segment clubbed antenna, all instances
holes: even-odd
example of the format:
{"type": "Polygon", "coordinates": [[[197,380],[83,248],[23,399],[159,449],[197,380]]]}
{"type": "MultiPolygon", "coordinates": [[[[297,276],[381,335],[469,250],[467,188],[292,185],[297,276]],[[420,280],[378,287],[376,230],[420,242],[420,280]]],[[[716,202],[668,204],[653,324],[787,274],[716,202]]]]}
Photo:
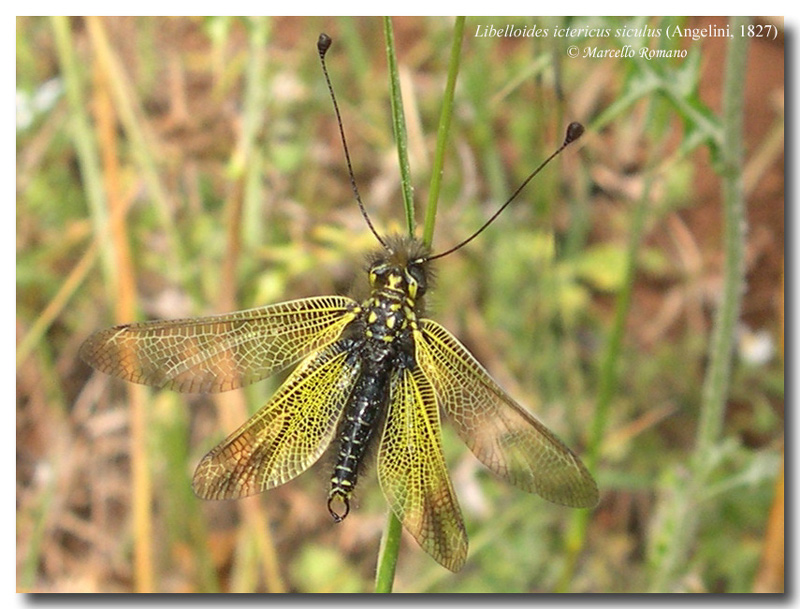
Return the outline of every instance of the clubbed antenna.
{"type": "Polygon", "coordinates": [[[520,193],[526,186],[544,167],[564,150],[568,146],[582,135],[584,131],[583,125],[577,122],[573,122],[568,125],[564,141],[560,147],[554,152],[531,173],[522,183],[511,196],[478,230],[465,240],[444,252],[425,258],[428,261],[441,258],[450,254],[461,248],[469,243],[487,228],[520,193]]]}
{"type": "Polygon", "coordinates": [[[343,147],[351,184],[358,206],[369,228],[384,248],[388,248],[384,240],[375,229],[367,213],[360,196],[356,182],[352,166],[341,117],[338,105],[327,69],[325,60],[325,56],[332,43],[332,39],[326,33],[321,33],[318,39],[317,46],[323,72],[333,104],[343,147]]]}

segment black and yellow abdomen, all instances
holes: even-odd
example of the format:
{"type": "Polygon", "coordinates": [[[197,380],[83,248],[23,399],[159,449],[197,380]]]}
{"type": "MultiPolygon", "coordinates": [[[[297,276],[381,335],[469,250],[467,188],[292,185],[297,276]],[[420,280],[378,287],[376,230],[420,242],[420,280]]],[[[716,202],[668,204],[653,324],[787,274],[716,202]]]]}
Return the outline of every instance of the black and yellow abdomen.
{"type": "Polygon", "coordinates": [[[368,360],[362,362],[361,372],[339,426],[338,436],[339,448],[328,498],[328,508],[335,521],[339,522],[345,518],[349,512],[349,499],[356,485],[359,470],[368,447],[375,436],[375,429],[383,419],[389,401],[389,378],[391,371],[391,355],[376,362],[368,360]],[[341,508],[337,507],[337,502],[341,504],[341,508]]]}

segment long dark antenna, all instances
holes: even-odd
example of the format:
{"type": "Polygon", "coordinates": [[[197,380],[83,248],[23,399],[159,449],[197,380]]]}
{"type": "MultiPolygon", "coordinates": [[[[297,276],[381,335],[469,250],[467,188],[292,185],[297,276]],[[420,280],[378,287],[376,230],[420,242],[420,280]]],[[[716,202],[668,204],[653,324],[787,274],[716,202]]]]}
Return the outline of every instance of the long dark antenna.
{"type": "Polygon", "coordinates": [[[532,179],[552,160],[557,156],[569,145],[580,137],[584,131],[583,125],[577,122],[573,122],[568,125],[564,141],[560,147],[554,152],[531,173],[522,183],[505,203],[474,233],[468,238],[457,245],[441,253],[427,257],[427,261],[437,259],[448,255],[468,244],[488,227],[519,194],[532,179]]]}
{"type": "Polygon", "coordinates": [[[369,217],[360,196],[356,182],[352,166],[341,117],[338,105],[327,69],[325,59],[325,55],[332,43],[332,39],[325,33],[321,33],[318,39],[317,46],[323,72],[333,104],[343,147],[351,184],[358,206],[369,228],[383,247],[389,249],[386,243],[376,230],[369,217]]]}

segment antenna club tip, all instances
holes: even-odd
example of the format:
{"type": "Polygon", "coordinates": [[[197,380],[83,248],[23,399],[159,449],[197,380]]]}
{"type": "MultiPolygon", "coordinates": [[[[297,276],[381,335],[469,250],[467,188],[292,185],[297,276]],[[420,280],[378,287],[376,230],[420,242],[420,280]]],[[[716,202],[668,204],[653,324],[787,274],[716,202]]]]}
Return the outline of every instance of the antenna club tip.
{"type": "Polygon", "coordinates": [[[317,44],[317,48],[320,56],[324,56],[332,44],[332,40],[330,36],[323,32],[319,36],[317,44]]]}
{"type": "Polygon", "coordinates": [[[568,125],[564,142],[564,146],[568,145],[580,138],[585,131],[584,127],[581,123],[577,122],[573,122],[568,125]]]}

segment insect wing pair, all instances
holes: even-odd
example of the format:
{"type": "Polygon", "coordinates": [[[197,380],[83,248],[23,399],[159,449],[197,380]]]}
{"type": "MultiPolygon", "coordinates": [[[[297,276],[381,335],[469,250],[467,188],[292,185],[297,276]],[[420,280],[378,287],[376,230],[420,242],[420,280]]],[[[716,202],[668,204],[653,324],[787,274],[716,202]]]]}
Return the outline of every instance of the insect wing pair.
{"type": "MultiPolygon", "coordinates": [[[[248,385],[300,362],[270,401],[201,461],[194,475],[193,489],[203,499],[233,499],[259,493],[293,479],[317,461],[340,432],[366,359],[372,356],[363,339],[377,322],[366,317],[376,293],[363,304],[342,296],[312,297],[218,316],[122,325],[97,332],[82,345],[81,356],[96,369],[124,380],[184,392],[220,392],[248,385]]],[[[491,470],[514,485],[556,503],[574,507],[591,507],[598,501],[597,485],[579,459],[547,428],[509,397],[470,353],[450,332],[434,321],[421,316],[421,303],[406,321],[412,347],[389,362],[385,404],[370,405],[385,410],[376,417],[377,471],[381,488],[393,512],[425,551],[450,570],[459,571],[467,556],[467,535],[442,453],[440,414],[441,410],[473,453],[491,470]]],[[[414,249],[415,243],[399,240],[392,247],[414,249]]],[[[383,253],[372,266],[385,263],[383,253]]]]}

